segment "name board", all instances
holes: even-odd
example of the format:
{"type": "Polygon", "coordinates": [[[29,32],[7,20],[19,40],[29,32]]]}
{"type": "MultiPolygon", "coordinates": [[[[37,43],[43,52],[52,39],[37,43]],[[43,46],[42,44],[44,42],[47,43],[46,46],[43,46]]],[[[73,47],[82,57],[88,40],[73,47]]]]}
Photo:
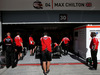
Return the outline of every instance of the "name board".
{"type": "Polygon", "coordinates": [[[22,10],[20,11],[25,10],[100,10],[100,0],[0,0],[0,11],[6,11],[10,10],[8,11],[12,10],[10,11],[15,10],[22,10]]]}

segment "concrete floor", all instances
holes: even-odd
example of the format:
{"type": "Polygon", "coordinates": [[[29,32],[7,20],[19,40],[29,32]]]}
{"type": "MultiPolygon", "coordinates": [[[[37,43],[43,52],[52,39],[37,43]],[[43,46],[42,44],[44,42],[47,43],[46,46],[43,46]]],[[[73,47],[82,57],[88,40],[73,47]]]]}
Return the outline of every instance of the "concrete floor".
{"type": "MultiPolygon", "coordinates": [[[[63,56],[59,59],[54,59],[51,61],[50,72],[48,75],[100,75],[100,64],[98,64],[98,69],[96,70],[90,70],[89,67],[84,64],[81,63],[84,63],[84,60],[78,57],[71,53],[69,53],[69,54],[65,56],[61,55],[63,56]],[[65,63],[67,64],[62,64],[65,63]],[[72,63],[74,64],[69,64],[72,63]]],[[[25,56],[23,60],[21,60],[18,62],[18,66],[14,68],[11,68],[11,67],[7,69],[6,67],[5,67],[1,69],[0,70],[0,75],[44,75],[43,72],[42,67],[41,69],[41,65],[37,65],[35,64],[40,64],[40,59],[35,59],[35,56],[30,56],[29,51],[28,51],[26,56],[25,56]],[[34,64],[36,65],[31,65],[34,64]]]]}
{"type": "MultiPolygon", "coordinates": [[[[51,65],[50,68],[50,73],[47,75],[100,75],[100,65],[98,65],[98,69],[96,70],[89,70],[89,69],[86,65],[82,64],[80,65],[51,65]]],[[[0,75],[43,75],[43,71],[41,67],[42,66],[18,66],[12,69],[11,66],[8,70],[6,67],[2,69],[0,69],[0,75]]]]}

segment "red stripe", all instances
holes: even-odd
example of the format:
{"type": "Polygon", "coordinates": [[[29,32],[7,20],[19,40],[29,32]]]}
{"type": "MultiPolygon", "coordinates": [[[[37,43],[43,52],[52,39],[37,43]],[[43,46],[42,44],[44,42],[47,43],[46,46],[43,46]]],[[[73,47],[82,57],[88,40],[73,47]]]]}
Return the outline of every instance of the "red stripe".
{"type": "Polygon", "coordinates": [[[50,64],[53,65],[79,65],[84,63],[52,63],[54,64],[50,64]]]}
{"type": "Polygon", "coordinates": [[[18,66],[40,66],[40,64],[18,64],[18,66]]]}
{"type": "Polygon", "coordinates": [[[86,28],[86,26],[82,26],[84,27],[75,28],[74,30],[77,30],[86,28]]]}
{"type": "MultiPolygon", "coordinates": [[[[49,65],[80,65],[85,63],[52,63],[49,65]]],[[[18,64],[18,66],[40,66],[40,64],[18,64]]]]}
{"type": "MultiPolygon", "coordinates": [[[[81,65],[86,63],[52,63],[49,65],[81,65]]],[[[40,66],[42,64],[19,64],[16,66],[40,66]]],[[[97,63],[100,64],[100,62],[97,63]]],[[[3,66],[5,66],[4,64],[3,66]]]]}
{"type": "Polygon", "coordinates": [[[74,30],[84,29],[85,28],[100,28],[100,26],[82,26],[84,27],[75,28],[74,30]]]}
{"type": "MultiPolygon", "coordinates": [[[[49,65],[81,65],[86,63],[52,63],[49,65]]],[[[40,66],[40,64],[18,64],[18,66],[40,66]]],[[[100,64],[100,62],[97,63],[100,64]]]]}
{"type": "Polygon", "coordinates": [[[100,28],[100,26],[86,26],[86,28],[100,28]]]}
{"type": "Polygon", "coordinates": [[[53,8],[53,0],[52,1],[52,10],[53,8]]]}

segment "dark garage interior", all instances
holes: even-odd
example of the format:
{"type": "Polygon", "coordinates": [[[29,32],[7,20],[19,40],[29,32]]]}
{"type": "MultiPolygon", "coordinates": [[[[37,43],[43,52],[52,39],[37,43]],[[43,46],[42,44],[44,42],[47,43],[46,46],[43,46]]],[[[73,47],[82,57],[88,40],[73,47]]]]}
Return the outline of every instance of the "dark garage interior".
{"type": "Polygon", "coordinates": [[[11,24],[13,25],[10,24],[8,25],[2,25],[2,38],[4,39],[6,35],[7,32],[10,32],[11,34],[11,36],[14,40],[14,36],[15,37],[17,32],[20,32],[21,34],[22,40],[23,38],[23,43],[25,47],[28,47],[28,39],[30,34],[33,34],[34,41],[36,42],[36,45],[41,45],[40,40],[41,36],[43,36],[43,33],[46,32],[47,32],[50,37],[51,35],[52,41],[52,43],[57,42],[59,44],[63,37],[67,36],[71,41],[70,43],[72,47],[73,45],[73,34],[74,28],[83,25],[81,24],[11,24]]]}

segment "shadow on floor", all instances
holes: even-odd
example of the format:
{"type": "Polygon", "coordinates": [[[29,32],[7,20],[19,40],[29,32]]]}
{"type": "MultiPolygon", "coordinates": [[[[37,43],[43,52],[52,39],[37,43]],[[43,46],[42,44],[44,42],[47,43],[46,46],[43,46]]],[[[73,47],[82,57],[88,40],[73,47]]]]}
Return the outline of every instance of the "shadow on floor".
{"type": "Polygon", "coordinates": [[[88,66],[85,59],[83,59],[83,58],[71,53],[69,53],[70,57],[76,60],[77,60],[87,66],[88,66]]]}

